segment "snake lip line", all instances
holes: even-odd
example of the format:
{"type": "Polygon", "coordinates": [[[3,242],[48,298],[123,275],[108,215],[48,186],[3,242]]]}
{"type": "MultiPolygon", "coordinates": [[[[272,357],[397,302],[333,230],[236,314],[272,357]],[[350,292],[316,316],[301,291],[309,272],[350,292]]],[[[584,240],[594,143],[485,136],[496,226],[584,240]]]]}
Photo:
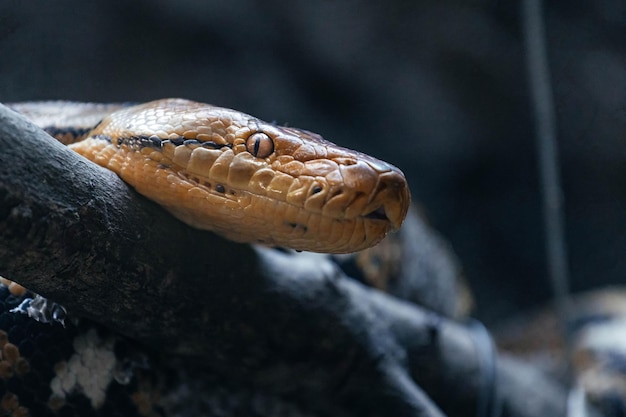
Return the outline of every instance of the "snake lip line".
{"type": "MultiPolygon", "coordinates": [[[[226,199],[234,200],[244,190],[232,188],[219,183],[214,184],[209,180],[205,180],[182,171],[178,171],[178,175],[185,180],[195,183],[198,187],[203,187],[216,196],[226,199]]],[[[377,208],[365,214],[356,215],[356,218],[363,218],[372,221],[390,222],[391,220],[387,215],[384,205],[382,205],[377,208]]],[[[297,226],[306,228],[306,226],[291,222],[285,222],[295,227],[297,226]]],[[[282,200],[281,204],[291,205],[293,207],[297,208],[298,206],[282,200]]],[[[160,165],[159,169],[169,169],[170,167],[166,165],[160,165]]],[[[268,198],[267,196],[260,194],[254,194],[260,198],[268,198]]],[[[317,189],[311,192],[314,194],[322,191],[317,189]]],[[[332,216],[325,216],[329,218],[335,218],[332,216]]],[[[319,215],[324,216],[320,211],[319,215]]]]}

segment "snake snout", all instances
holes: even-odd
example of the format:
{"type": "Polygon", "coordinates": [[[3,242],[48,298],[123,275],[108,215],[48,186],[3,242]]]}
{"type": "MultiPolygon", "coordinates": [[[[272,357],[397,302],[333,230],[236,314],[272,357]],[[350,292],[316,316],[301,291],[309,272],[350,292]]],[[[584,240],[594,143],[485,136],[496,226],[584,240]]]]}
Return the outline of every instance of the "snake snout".
{"type": "MultiPolygon", "coordinates": [[[[377,228],[397,230],[401,225],[406,215],[410,201],[410,196],[406,180],[402,172],[393,166],[362,155],[361,159],[345,162],[339,165],[340,175],[336,175],[335,193],[329,195],[333,197],[327,202],[327,207],[341,208],[347,218],[361,217],[371,224],[377,223],[377,228]]],[[[333,173],[326,178],[334,178],[333,173]]]]}
{"type": "Polygon", "coordinates": [[[393,230],[399,229],[406,216],[410,202],[410,195],[404,175],[398,170],[392,170],[381,175],[372,199],[372,203],[368,207],[369,211],[363,217],[374,220],[385,220],[389,221],[393,230]]]}

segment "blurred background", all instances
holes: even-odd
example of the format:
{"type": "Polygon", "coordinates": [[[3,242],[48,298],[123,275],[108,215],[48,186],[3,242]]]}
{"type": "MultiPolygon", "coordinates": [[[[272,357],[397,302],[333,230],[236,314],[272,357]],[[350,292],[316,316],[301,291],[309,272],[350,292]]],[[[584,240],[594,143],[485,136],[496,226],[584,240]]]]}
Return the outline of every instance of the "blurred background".
{"type": "MultiPolygon", "coordinates": [[[[540,194],[518,3],[493,1],[372,1],[182,0],[91,0],[3,0],[0,4],[0,102],[53,99],[106,102],[117,101],[143,101],[166,97],[183,97],[241,110],[267,120],[315,131],[331,141],[375,155],[400,167],[408,177],[414,201],[420,205],[432,225],[452,243],[476,296],[476,315],[488,323],[550,299],[546,274],[540,194]]],[[[623,0],[550,1],[545,16],[556,108],[566,211],[566,234],[574,291],[625,281],[626,273],[626,4],[623,0]]]]}

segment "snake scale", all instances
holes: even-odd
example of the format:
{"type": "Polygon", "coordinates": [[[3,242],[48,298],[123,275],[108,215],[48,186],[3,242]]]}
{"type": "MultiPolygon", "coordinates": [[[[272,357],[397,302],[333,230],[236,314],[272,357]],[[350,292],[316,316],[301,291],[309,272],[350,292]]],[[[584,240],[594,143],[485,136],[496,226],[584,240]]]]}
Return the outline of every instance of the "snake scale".
{"type": "Polygon", "coordinates": [[[332,253],[355,252],[375,245],[390,231],[400,228],[409,207],[410,195],[404,175],[398,168],[365,154],[340,147],[311,132],[264,122],[242,112],[182,99],[164,99],[137,105],[72,103],[68,102],[34,102],[12,104],[12,108],[25,115],[53,136],[93,162],[112,170],[140,193],[157,202],[182,221],[194,227],[213,231],[233,241],[259,243],[305,251],[332,253]]]}

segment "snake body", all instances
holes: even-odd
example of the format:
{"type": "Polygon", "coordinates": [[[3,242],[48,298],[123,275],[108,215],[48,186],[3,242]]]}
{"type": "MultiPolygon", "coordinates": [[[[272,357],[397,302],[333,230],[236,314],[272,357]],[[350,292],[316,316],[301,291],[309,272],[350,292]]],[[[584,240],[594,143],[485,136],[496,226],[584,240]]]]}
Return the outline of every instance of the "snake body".
{"type": "Polygon", "coordinates": [[[19,103],[12,106],[82,156],[113,171],[140,193],[160,204],[178,218],[191,226],[213,231],[231,240],[292,248],[297,250],[334,253],[355,252],[377,244],[392,229],[398,229],[405,218],[410,201],[408,186],[402,172],[394,166],[359,152],[340,147],[311,132],[264,122],[242,112],[181,99],[164,99],[137,105],[42,102],[19,103]]]}

